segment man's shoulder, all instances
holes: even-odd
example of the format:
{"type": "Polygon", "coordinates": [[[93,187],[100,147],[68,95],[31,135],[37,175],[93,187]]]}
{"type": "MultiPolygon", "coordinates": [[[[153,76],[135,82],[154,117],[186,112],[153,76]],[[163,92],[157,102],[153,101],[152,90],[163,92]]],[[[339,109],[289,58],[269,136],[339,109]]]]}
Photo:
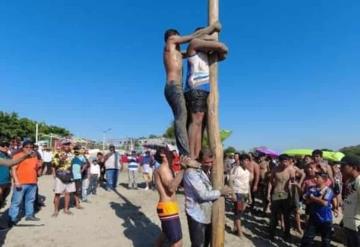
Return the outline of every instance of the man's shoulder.
{"type": "Polygon", "coordinates": [[[24,154],[22,151],[20,152],[15,153],[12,157],[14,158],[12,159],[17,159],[24,155],[24,154]]]}
{"type": "Polygon", "coordinates": [[[199,169],[189,168],[187,169],[186,169],[184,174],[184,178],[190,178],[199,177],[201,172],[199,169]]]}
{"type": "Polygon", "coordinates": [[[360,175],[356,177],[358,178],[355,179],[355,190],[359,192],[360,192],[360,175]]]}

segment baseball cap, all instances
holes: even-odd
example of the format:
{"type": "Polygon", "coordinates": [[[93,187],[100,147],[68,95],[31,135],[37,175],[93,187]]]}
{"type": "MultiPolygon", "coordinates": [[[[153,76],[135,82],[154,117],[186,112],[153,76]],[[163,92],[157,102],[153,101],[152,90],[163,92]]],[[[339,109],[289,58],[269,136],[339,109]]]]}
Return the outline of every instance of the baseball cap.
{"type": "Polygon", "coordinates": [[[358,156],[354,155],[350,155],[352,154],[348,155],[347,155],[342,158],[340,162],[343,165],[348,165],[354,167],[360,167],[360,158],[358,156]]]}
{"type": "Polygon", "coordinates": [[[71,144],[71,140],[69,139],[64,139],[61,141],[61,145],[66,145],[71,144]]]}
{"type": "Polygon", "coordinates": [[[34,143],[30,140],[25,140],[22,144],[23,147],[27,145],[34,145],[34,143]]]}

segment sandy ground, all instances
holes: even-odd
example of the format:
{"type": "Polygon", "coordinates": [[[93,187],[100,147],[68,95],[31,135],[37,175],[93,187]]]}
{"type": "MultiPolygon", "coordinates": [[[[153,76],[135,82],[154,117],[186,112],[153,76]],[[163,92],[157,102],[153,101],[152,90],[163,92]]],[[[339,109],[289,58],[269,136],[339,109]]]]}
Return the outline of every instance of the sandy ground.
{"type": "MultiPolygon", "coordinates": [[[[119,178],[120,184],[117,188],[117,192],[108,192],[99,187],[97,196],[90,196],[91,203],[81,203],[86,208],[82,210],[72,208],[73,215],[69,216],[61,212],[57,218],[52,218],[53,207],[52,203],[53,197],[53,178],[49,176],[44,176],[39,179],[40,194],[46,196],[46,206],[36,216],[42,219],[38,222],[31,223],[21,220],[18,225],[7,232],[0,233],[2,246],[17,247],[33,246],[50,247],[58,247],[82,246],[93,247],[97,246],[116,247],[123,247],[132,246],[139,247],[154,246],[154,242],[161,230],[160,223],[155,210],[158,198],[156,191],[146,191],[142,189],[134,190],[128,190],[126,185],[127,181],[127,173],[122,172],[119,178]]],[[[225,246],[298,246],[299,237],[294,236],[294,244],[288,245],[278,238],[272,243],[266,240],[268,219],[255,217],[250,215],[245,216],[246,237],[240,239],[229,232],[232,226],[231,212],[227,212],[226,219],[225,246]]],[[[186,217],[184,213],[184,196],[179,193],[178,198],[182,209],[181,218],[184,247],[190,246],[186,217]]],[[[1,211],[2,217],[1,225],[3,224],[8,205],[1,211]]],[[[139,182],[143,181],[139,174],[139,182]]],[[[11,197],[9,195],[8,204],[11,197]]],[[[333,246],[342,246],[336,244],[333,246]]]]}

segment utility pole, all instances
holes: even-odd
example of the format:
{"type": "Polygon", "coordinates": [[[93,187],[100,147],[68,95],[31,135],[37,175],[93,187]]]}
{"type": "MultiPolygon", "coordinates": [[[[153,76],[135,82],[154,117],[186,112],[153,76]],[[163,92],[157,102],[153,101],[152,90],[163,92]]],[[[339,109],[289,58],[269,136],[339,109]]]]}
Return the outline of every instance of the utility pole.
{"type": "Polygon", "coordinates": [[[40,124],[36,123],[36,127],[35,140],[36,145],[38,142],[39,129],[39,125],[40,124]]]}
{"type": "Polygon", "coordinates": [[[105,150],[106,134],[106,133],[112,130],[113,129],[109,128],[103,131],[103,145],[102,150],[105,150]]]}
{"type": "MultiPolygon", "coordinates": [[[[224,185],[224,178],[223,173],[224,169],[223,164],[223,149],[220,134],[218,111],[218,99],[219,101],[218,85],[217,81],[218,77],[217,56],[212,54],[209,61],[210,65],[210,92],[208,100],[208,131],[210,147],[214,156],[214,165],[212,169],[212,184],[215,189],[221,189],[224,185]]],[[[211,247],[224,247],[225,212],[225,202],[224,197],[221,197],[213,203],[212,210],[212,234],[211,247]]],[[[219,20],[219,0],[208,0],[208,20],[210,25],[219,20]]],[[[213,36],[218,40],[218,33],[214,32],[213,36]]]]}

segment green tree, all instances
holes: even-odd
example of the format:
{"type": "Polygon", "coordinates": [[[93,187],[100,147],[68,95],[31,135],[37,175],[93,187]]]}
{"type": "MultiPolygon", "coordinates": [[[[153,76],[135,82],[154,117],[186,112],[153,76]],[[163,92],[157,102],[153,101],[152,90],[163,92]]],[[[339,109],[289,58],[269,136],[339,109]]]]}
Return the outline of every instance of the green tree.
{"type": "Polygon", "coordinates": [[[346,155],[350,155],[348,154],[355,155],[356,155],[360,157],[360,145],[355,145],[357,146],[352,146],[341,148],[339,151],[344,153],[346,155]]]}
{"type": "Polygon", "coordinates": [[[175,137],[175,132],[174,125],[173,121],[169,127],[168,127],[163,135],[163,137],[171,139],[174,139],[175,137]]]}
{"type": "Polygon", "coordinates": [[[230,146],[228,147],[224,150],[224,154],[234,153],[238,151],[234,148],[235,147],[230,146]]]}
{"type": "MultiPolygon", "coordinates": [[[[15,137],[25,138],[26,137],[30,138],[35,140],[36,122],[27,118],[19,118],[18,113],[8,113],[0,111],[0,135],[8,139],[15,137]]],[[[52,125],[50,126],[43,122],[39,124],[39,134],[50,134],[50,133],[61,136],[70,136],[71,134],[67,129],[52,125]]]]}

